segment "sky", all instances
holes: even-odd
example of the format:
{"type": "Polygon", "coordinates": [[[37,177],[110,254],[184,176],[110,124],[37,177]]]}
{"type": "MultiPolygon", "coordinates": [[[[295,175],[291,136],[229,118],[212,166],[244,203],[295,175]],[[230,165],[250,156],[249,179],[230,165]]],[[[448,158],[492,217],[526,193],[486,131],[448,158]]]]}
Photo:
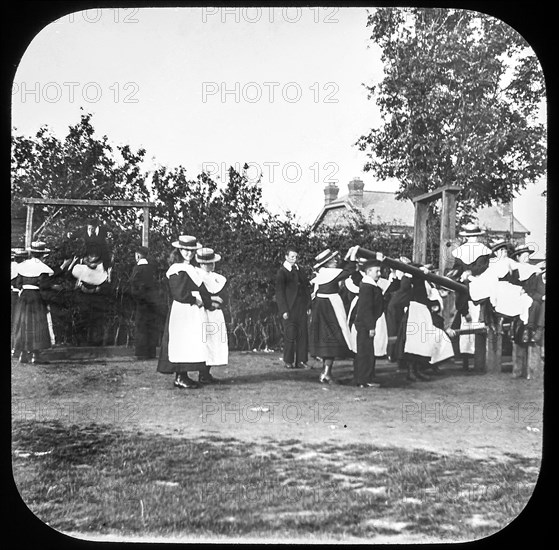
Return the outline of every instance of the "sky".
{"type": "MultiPolygon", "coordinates": [[[[358,175],[368,190],[396,191],[397,181],[381,182],[362,169],[367,157],[354,145],[359,137],[381,123],[379,112],[364,86],[380,82],[383,74],[380,52],[369,40],[366,8],[264,8],[140,8],[94,9],[69,14],[45,27],[29,45],[16,72],[12,92],[12,125],[19,134],[32,135],[45,124],[61,139],[84,111],[93,114],[92,123],[98,135],[107,135],[112,143],[146,148],[149,167],[183,165],[193,179],[202,171],[224,180],[228,166],[249,165],[248,176],[255,181],[260,173],[264,201],[272,212],[292,211],[301,222],[313,222],[324,203],[323,187],[330,182],[338,183],[341,195],[347,192],[347,183],[358,175]]],[[[514,202],[515,217],[532,232],[528,240],[545,250],[545,199],[540,195],[547,185],[544,178],[525,190],[514,202]]]]}

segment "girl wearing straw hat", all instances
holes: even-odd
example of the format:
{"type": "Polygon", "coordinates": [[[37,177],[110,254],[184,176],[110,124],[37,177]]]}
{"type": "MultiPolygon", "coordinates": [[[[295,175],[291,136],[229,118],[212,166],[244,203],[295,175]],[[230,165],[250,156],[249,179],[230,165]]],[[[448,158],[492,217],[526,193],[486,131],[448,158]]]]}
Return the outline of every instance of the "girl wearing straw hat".
{"type": "Polygon", "coordinates": [[[199,382],[203,384],[219,383],[210,372],[211,367],[228,365],[228,342],[226,325],[222,308],[227,299],[227,279],[222,275],[215,272],[215,264],[221,260],[221,256],[215,253],[213,249],[205,247],[196,251],[196,261],[199,265],[199,271],[205,286],[211,297],[211,306],[205,309],[206,315],[206,324],[204,328],[204,337],[207,352],[205,369],[200,370],[199,382]]]}
{"type": "MultiPolygon", "coordinates": [[[[355,269],[354,261],[346,269],[338,268],[339,252],[327,249],[316,256],[313,268],[316,272],[315,277],[310,281],[314,286],[310,331],[309,347],[312,356],[321,358],[323,362],[323,370],[319,379],[321,383],[331,384],[336,383],[332,376],[332,370],[335,358],[344,358],[350,356],[351,337],[349,332],[346,313],[340,293],[340,283],[349,277],[355,269]]],[[[346,260],[354,250],[350,249],[346,256],[346,260]]]]}
{"type": "Polygon", "coordinates": [[[196,252],[203,246],[193,236],[181,235],[172,245],[176,250],[176,260],[166,272],[172,302],[165,324],[157,370],[165,374],[175,373],[174,386],[183,389],[195,389],[201,386],[187,375],[191,371],[203,371],[206,366],[207,349],[204,340],[204,330],[207,317],[204,308],[211,308],[211,298],[203,282],[201,272],[191,264],[196,252]]]}
{"type": "Polygon", "coordinates": [[[19,358],[21,362],[27,362],[30,353],[32,363],[39,362],[37,352],[52,346],[52,341],[48,323],[48,312],[47,307],[41,296],[40,289],[50,286],[50,278],[53,274],[53,270],[40,259],[50,252],[43,241],[32,242],[29,252],[31,257],[17,265],[17,276],[13,287],[19,289],[19,298],[16,305],[12,327],[12,355],[20,354],[19,358]]]}

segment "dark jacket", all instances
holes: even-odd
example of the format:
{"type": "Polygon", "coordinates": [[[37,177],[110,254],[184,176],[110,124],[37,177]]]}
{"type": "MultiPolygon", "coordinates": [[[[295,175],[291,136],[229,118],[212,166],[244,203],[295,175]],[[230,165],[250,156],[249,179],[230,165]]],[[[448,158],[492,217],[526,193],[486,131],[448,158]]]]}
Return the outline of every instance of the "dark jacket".
{"type": "Polygon", "coordinates": [[[290,312],[294,307],[297,300],[302,300],[305,310],[310,308],[311,297],[309,281],[305,273],[299,267],[293,267],[291,271],[288,270],[282,265],[279,269],[276,276],[276,300],[278,307],[279,314],[282,315],[287,312],[290,312]]]}
{"type": "Polygon", "coordinates": [[[357,329],[368,330],[375,329],[376,323],[383,313],[384,305],[382,290],[378,286],[371,284],[366,281],[361,281],[359,288],[359,296],[356,308],[355,325],[357,329]]]}
{"type": "Polygon", "coordinates": [[[131,286],[131,293],[138,305],[155,305],[158,301],[158,291],[155,276],[155,268],[149,263],[134,266],[132,273],[130,282],[131,286]]]}

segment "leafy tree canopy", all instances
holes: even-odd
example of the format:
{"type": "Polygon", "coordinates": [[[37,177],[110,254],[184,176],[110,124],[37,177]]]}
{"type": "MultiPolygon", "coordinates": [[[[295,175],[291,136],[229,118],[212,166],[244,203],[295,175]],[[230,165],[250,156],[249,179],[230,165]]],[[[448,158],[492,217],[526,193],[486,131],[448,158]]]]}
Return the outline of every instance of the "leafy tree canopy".
{"type": "Polygon", "coordinates": [[[500,20],[473,11],[446,9],[409,9],[377,8],[369,14],[367,26],[371,29],[371,40],[381,48],[385,77],[378,83],[367,87],[370,99],[374,98],[382,116],[381,126],[360,137],[357,144],[370,157],[364,169],[383,179],[393,177],[400,181],[399,198],[409,198],[445,185],[459,185],[462,189],[458,198],[465,211],[498,201],[509,202],[515,193],[544,174],[546,155],[544,143],[545,129],[537,118],[545,90],[542,71],[534,52],[519,34],[500,20]]]}

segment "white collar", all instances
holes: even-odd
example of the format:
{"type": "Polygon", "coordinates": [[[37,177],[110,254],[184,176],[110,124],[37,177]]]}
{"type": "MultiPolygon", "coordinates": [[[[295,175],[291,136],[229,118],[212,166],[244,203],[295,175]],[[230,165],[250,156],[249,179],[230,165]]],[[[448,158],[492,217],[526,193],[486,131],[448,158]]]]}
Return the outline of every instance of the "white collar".
{"type": "Polygon", "coordinates": [[[27,277],[37,277],[43,273],[50,275],[54,273],[52,269],[37,258],[30,258],[18,264],[17,270],[20,275],[27,277]]]}
{"type": "Polygon", "coordinates": [[[332,281],[341,274],[343,270],[339,268],[331,268],[323,267],[318,270],[315,277],[310,281],[312,284],[319,285],[326,284],[332,281]]]}
{"type": "MultiPolygon", "coordinates": [[[[292,266],[287,260],[283,262],[283,267],[289,271],[292,271],[292,266]]],[[[293,266],[297,268],[298,269],[297,263],[293,264],[293,265],[293,266]]]]}
{"type": "Polygon", "coordinates": [[[369,276],[368,275],[364,275],[361,282],[362,282],[373,285],[374,286],[378,286],[377,282],[369,276]]]}
{"type": "Polygon", "coordinates": [[[485,255],[489,255],[493,252],[486,246],[480,242],[471,242],[467,241],[469,242],[464,243],[455,249],[451,252],[452,256],[463,261],[463,263],[467,265],[471,264],[477,260],[481,256],[485,255]]]}
{"type": "Polygon", "coordinates": [[[148,263],[147,259],[143,258],[140,258],[137,263],[137,265],[147,265],[148,263]]]}

